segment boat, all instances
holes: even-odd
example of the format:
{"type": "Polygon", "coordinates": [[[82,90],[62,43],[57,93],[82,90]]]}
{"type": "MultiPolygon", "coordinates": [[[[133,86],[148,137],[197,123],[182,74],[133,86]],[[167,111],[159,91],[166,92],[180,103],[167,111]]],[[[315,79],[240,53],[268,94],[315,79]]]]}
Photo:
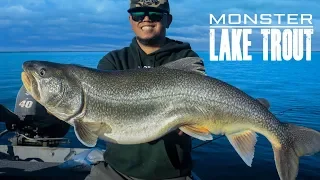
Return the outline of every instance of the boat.
{"type": "MultiPolygon", "coordinates": [[[[0,179],[8,178],[9,179],[15,178],[24,179],[59,179],[57,178],[66,179],[76,179],[83,180],[90,173],[90,169],[86,165],[73,168],[61,168],[61,165],[79,155],[93,149],[91,148],[78,148],[68,147],[68,144],[70,144],[70,140],[66,138],[43,138],[39,137],[31,138],[23,134],[20,134],[16,132],[14,136],[8,139],[11,144],[5,145],[0,145],[0,179]],[[67,147],[60,147],[62,144],[67,147]]],[[[193,171],[192,173],[193,179],[196,180],[201,180],[193,171]]],[[[9,131],[6,130],[0,133],[0,138],[9,131]]]]}
{"type": "MultiPolygon", "coordinates": [[[[12,138],[8,139],[10,143],[7,145],[0,145],[0,179],[6,178],[10,179],[19,177],[19,179],[55,179],[59,178],[64,179],[84,179],[89,173],[89,171],[76,171],[65,169],[60,168],[59,165],[72,158],[76,155],[88,150],[87,148],[82,148],[60,147],[56,145],[61,144],[66,144],[70,143],[69,139],[65,138],[30,138],[22,134],[17,133],[12,138]]],[[[5,131],[1,133],[0,137],[6,133],[6,129],[5,131]]]]}

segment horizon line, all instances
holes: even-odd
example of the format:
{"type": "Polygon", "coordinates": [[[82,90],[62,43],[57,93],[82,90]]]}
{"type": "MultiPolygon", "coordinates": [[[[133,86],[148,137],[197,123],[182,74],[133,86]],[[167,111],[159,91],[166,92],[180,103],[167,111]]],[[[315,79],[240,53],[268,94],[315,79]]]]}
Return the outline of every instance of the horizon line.
{"type": "Polygon", "coordinates": [[[305,29],[312,29],[315,27],[311,26],[293,26],[295,25],[289,26],[278,25],[272,26],[255,25],[250,26],[238,25],[240,26],[235,25],[234,27],[234,25],[230,26],[228,25],[224,25],[214,26],[210,25],[210,29],[225,28],[229,28],[227,29],[234,28],[244,28],[242,29],[249,28],[256,29],[256,28],[260,29],[265,28],[269,29],[278,28],[288,28],[305,29]]]}

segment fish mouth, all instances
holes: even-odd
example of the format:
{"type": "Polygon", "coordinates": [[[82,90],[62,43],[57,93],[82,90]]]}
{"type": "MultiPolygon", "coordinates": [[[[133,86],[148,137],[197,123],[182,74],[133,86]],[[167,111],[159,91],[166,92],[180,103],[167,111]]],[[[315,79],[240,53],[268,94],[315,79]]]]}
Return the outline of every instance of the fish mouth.
{"type": "Polygon", "coordinates": [[[21,78],[24,85],[24,86],[28,92],[30,92],[32,84],[28,74],[27,72],[22,72],[21,74],[21,78]]]}
{"type": "Polygon", "coordinates": [[[38,101],[40,98],[39,94],[36,88],[37,86],[36,80],[32,74],[32,73],[24,71],[21,74],[21,78],[24,86],[28,93],[30,93],[33,97],[34,98],[38,101]]]}

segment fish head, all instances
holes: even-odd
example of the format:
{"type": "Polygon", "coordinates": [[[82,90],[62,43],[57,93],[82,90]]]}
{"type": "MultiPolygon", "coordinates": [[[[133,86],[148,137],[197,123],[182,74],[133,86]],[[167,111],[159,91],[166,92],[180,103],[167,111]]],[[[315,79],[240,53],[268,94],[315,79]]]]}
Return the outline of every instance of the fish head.
{"type": "Polygon", "coordinates": [[[46,108],[49,113],[55,116],[61,120],[65,120],[73,116],[78,112],[81,107],[82,95],[81,88],[76,79],[72,74],[73,72],[71,67],[66,64],[63,64],[46,61],[25,61],[22,66],[23,70],[21,77],[23,84],[27,91],[35,100],[46,108]]]}

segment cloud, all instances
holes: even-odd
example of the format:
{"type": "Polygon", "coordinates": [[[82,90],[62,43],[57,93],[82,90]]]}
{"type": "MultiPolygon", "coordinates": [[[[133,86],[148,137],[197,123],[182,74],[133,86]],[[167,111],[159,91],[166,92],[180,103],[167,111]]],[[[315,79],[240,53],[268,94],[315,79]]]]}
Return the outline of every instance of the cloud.
{"type": "MultiPolygon", "coordinates": [[[[5,1],[0,1],[0,32],[2,36],[0,43],[0,51],[15,50],[99,50],[105,51],[120,48],[129,44],[134,35],[129,24],[127,10],[129,6],[129,0],[87,0],[77,1],[55,0],[7,0],[5,1]]],[[[173,22],[171,26],[167,31],[168,37],[183,41],[188,41],[195,50],[209,50],[209,14],[213,14],[218,17],[223,13],[245,13],[251,15],[255,13],[309,13],[313,15],[313,23],[315,30],[313,37],[313,49],[320,49],[319,43],[316,42],[320,37],[316,30],[320,28],[320,15],[319,11],[320,5],[317,0],[310,0],[306,3],[301,0],[272,0],[268,1],[262,0],[246,0],[242,1],[234,0],[218,0],[214,1],[210,0],[187,0],[175,1],[171,0],[170,4],[173,17],[173,22]]],[[[259,35],[259,31],[254,30],[252,37],[253,45],[258,49],[261,39],[259,35]]],[[[218,44],[221,33],[216,34],[218,44]]]]}

